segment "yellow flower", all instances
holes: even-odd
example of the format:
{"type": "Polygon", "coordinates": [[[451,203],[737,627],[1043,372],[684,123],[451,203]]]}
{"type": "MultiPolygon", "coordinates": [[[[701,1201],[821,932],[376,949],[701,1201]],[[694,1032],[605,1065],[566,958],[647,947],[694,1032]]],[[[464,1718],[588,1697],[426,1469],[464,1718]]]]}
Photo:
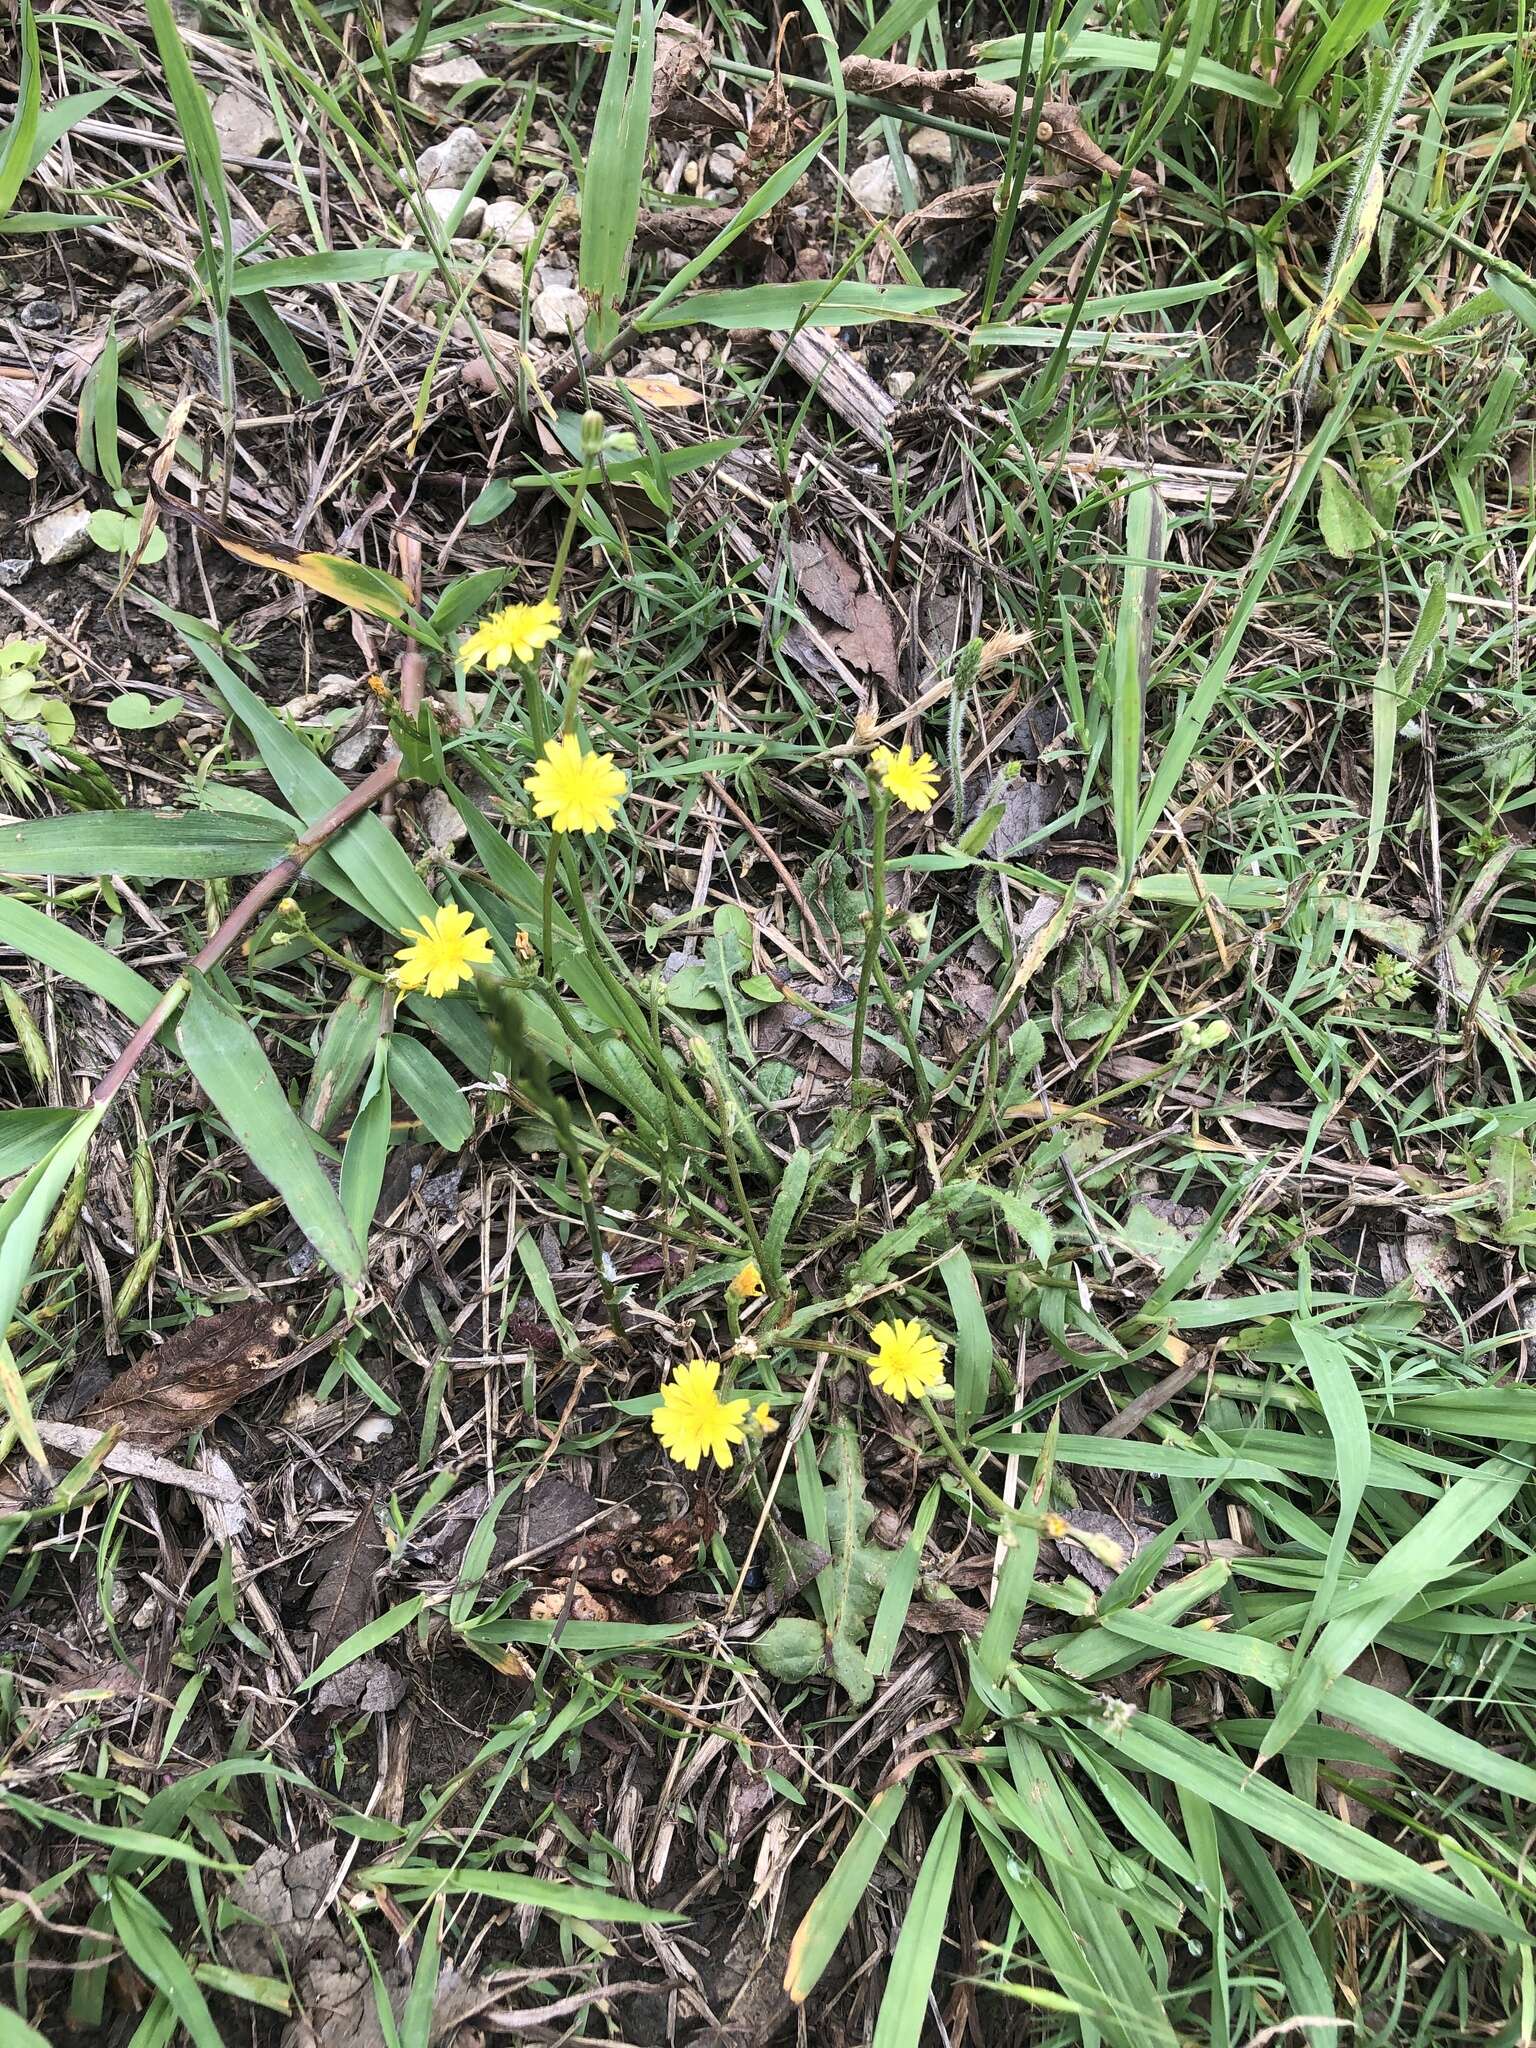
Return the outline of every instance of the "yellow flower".
{"type": "Polygon", "coordinates": [[[896,754],[886,747],[877,748],[871,758],[871,766],[891,795],[910,811],[925,813],[932,808],[938,785],[938,771],[931,757],[925,751],[914,760],[910,746],[904,745],[896,754]]]}
{"type": "Polygon", "coordinates": [[[537,816],[551,821],[555,832],[611,831],[627,786],[625,777],[608,756],[596,752],[584,754],[575,735],[565,734],[546,743],[542,758],[524,782],[537,816]]]}
{"type": "Polygon", "coordinates": [[[515,661],[526,664],[532,662],[538,650],[557,637],[561,621],[560,608],[546,599],[533,604],[513,604],[485,618],[459,648],[459,659],[465,667],[477,664],[493,669],[505,668],[515,661]]]}
{"type": "Polygon", "coordinates": [[[760,1269],[755,1261],[750,1260],[741,1267],[728,1284],[727,1294],[740,1302],[759,1297],[764,1292],[764,1282],[760,1269]]]}
{"type": "Polygon", "coordinates": [[[651,1426],[669,1456],[695,1472],[705,1456],[713,1457],[723,1470],[732,1466],[732,1446],[746,1440],[745,1419],[752,1403],[744,1397],[723,1401],[717,1391],[721,1368],[717,1361],[695,1360],[678,1368],[661,1389],[661,1405],[652,1413],[651,1426]]]}
{"type": "Polygon", "coordinates": [[[452,905],[441,908],[433,915],[422,914],[420,931],[402,927],[402,935],[412,942],[398,953],[395,977],[401,989],[408,992],[424,991],[429,997],[439,998],[452,992],[460,982],[472,979],[473,968],[493,960],[486,929],[473,927],[473,915],[452,905]]]}
{"type": "Polygon", "coordinates": [[[752,1421],[755,1431],[764,1436],[776,1432],[779,1426],[772,1414],[768,1403],[760,1402],[753,1410],[752,1421]]]}
{"type": "Polygon", "coordinates": [[[875,1324],[872,1335],[876,1350],[867,1360],[872,1383],[900,1404],[911,1398],[949,1391],[944,1385],[945,1349],[919,1320],[896,1320],[875,1324]]]}

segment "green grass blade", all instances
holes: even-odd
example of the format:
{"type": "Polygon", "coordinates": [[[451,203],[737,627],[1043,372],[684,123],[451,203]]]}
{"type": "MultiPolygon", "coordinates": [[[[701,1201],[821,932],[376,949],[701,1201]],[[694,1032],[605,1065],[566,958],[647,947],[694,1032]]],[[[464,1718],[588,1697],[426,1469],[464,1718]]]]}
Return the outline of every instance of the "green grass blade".
{"type": "Polygon", "coordinates": [[[340,1201],[320,1165],[310,1138],[291,1108],[275,1073],[245,1019],[214,993],[205,978],[195,973],[177,1038],[186,1063],[244,1151],[283,1197],[292,1215],[320,1257],[349,1287],[359,1285],[364,1270],[361,1252],[340,1201]]]}
{"type": "Polygon", "coordinates": [[[0,874],[21,877],[120,875],[138,880],[205,879],[260,873],[281,859],[291,841],[281,829],[265,820],[214,813],[194,813],[109,811],[92,815],[39,818],[0,828],[0,874]]]}
{"type": "Polygon", "coordinates": [[[917,2048],[924,2030],[928,1999],[946,1927],[966,1810],[962,1799],[952,1798],[923,1858],[892,1958],[872,2040],[872,2048],[917,2048]]]}
{"type": "Polygon", "coordinates": [[[157,1004],[160,992],[132,968],[71,928],[12,897],[0,896],[0,944],[13,948],[31,962],[67,977],[101,997],[137,1025],[144,1022],[157,1004]]]}
{"type": "Polygon", "coordinates": [[[41,55],[33,0],[20,0],[18,25],[21,43],[21,71],[17,86],[17,110],[0,143],[0,222],[9,214],[22,183],[34,165],[34,151],[38,139],[41,85],[41,55]]]}
{"type": "Polygon", "coordinates": [[[618,333],[627,282],[630,253],[639,212],[649,116],[658,9],[645,0],[636,12],[635,0],[621,0],[589,150],[583,189],[578,279],[589,306],[587,333],[589,345],[598,351],[608,348],[618,333]]]}
{"type": "Polygon", "coordinates": [[[1512,1459],[1494,1458],[1453,1485],[1353,1589],[1336,1596],[1333,1611],[1283,1702],[1261,1750],[1261,1760],[1279,1753],[1292,1733],[1324,1700],[1330,1688],[1410,1600],[1447,1572],[1464,1551],[1495,1522],[1529,1478],[1529,1467],[1512,1459]]]}
{"type": "Polygon", "coordinates": [[[821,1891],[802,1918],[791,1941],[783,1986],[794,2004],[802,2005],[820,1980],[837,1949],[864,1894],[907,1798],[905,1782],[886,1787],[871,1803],[821,1891]]]}
{"type": "Polygon", "coordinates": [[[1128,886],[1139,847],[1137,838],[1147,683],[1155,644],[1162,534],[1162,504],[1155,485],[1141,482],[1127,493],[1125,516],[1125,565],[1110,670],[1112,749],[1111,770],[1112,810],[1121,886],[1128,886]]]}

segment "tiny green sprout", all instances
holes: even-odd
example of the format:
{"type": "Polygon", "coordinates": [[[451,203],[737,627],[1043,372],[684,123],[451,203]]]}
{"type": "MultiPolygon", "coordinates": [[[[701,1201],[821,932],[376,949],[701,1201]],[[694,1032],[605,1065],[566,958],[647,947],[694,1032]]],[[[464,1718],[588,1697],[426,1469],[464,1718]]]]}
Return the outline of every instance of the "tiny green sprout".
{"type": "Polygon", "coordinates": [[[41,672],[47,649],[46,640],[11,636],[0,644],[0,780],[18,799],[27,800],[35,787],[34,780],[12,745],[33,756],[41,749],[65,747],[75,734],[75,720],[69,707],[57,693],[55,684],[41,672]]]}
{"type": "Polygon", "coordinates": [[[38,725],[52,744],[64,744],[74,735],[75,723],[71,710],[56,694],[56,686],[40,672],[47,649],[46,640],[12,636],[0,645],[0,723],[7,727],[38,725]]]}

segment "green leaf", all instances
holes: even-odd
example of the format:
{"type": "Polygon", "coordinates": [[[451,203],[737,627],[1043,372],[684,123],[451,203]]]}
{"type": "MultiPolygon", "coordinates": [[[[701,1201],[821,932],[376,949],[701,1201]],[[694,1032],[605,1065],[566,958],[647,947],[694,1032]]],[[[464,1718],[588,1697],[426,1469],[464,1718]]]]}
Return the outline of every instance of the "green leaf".
{"type": "Polygon", "coordinates": [[[1448,1571],[1457,1558],[1499,1517],[1529,1477],[1528,1466],[1511,1458],[1494,1458],[1456,1482],[1351,1589],[1335,1595],[1329,1618],[1281,1704],[1259,1754],[1261,1761],[1280,1753],[1296,1729],[1323,1704],[1330,1689],[1411,1600],[1448,1571]]]}
{"type": "MultiPolygon", "coordinates": [[[[1090,30],[1062,36],[1053,48],[1056,64],[1065,64],[1070,57],[1073,72],[1118,71],[1155,72],[1162,52],[1158,40],[1090,30]]],[[[1279,91],[1260,78],[1200,55],[1193,64],[1190,82],[1194,88],[1213,92],[1263,107],[1279,107],[1279,91]]],[[[1017,78],[1025,40],[1021,35],[1009,35],[984,42],[976,56],[984,77],[1012,82],[1017,78]]],[[[1037,69],[1043,55],[1044,37],[1031,37],[1030,68],[1037,69]]],[[[867,37],[860,54],[880,54],[892,44],[872,49],[867,37]]],[[[928,9],[925,5],[913,14],[912,26],[928,9]]],[[[910,10],[916,0],[904,0],[910,10]]]]}
{"type": "Polygon", "coordinates": [[[345,1639],[295,1689],[300,1693],[307,1692],[393,1638],[411,1625],[423,1608],[423,1597],[416,1593],[370,1621],[345,1639]]]}
{"type": "Polygon", "coordinates": [[[34,1108],[0,1111],[0,1181],[8,1180],[27,1170],[50,1151],[75,1121],[80,1112],[66,1108],[34,1108]]]}
{"type": "MultiPolygon", "coordinates": [[[[138,545],[141,527],[141,512],[137,509],[126,511],[101,507],[91,514],[88,524],[89,535],[95,545],[107,552],[125,555],[132,553],[138,545]]],[[[143,565],[152,566],[164,558],[169,549],[164,529],[155,525],[148,534],[140,560],[143,565]]]]}
{"type": "Polygon", "coordinates": [[[774,1675],[795,1683],[825,1671],[847,1690],[856,1704],[865,1704],[873,1694],[875,1679],[862,1647],[881,1602],[895,1559],[894,1553],[865,1540],[875,1513],[865,1495],[863,1463],[856,1436],[848,1428],[834,1431],[824,1456],[825,1484],[809,1490],[808,1500],[820,1502],[818,1520],[824,1519],[829,1561],[816,1579],[826,1627],[794,1617],[783,1617],[752,1646],[755,1657],[774,1675]]]}
{"type": "Polygon", "coordinates": [[[907,1798],[907,1784],[903,1782],[887,1787],[875,1797],[818,1896],[802,1918],[791,1941],[784,1980],[784,1990],[795,2004],[802,2004],[820,1980],[837,1949],[861,1901],[907,1798]]]}
{"type": "Polygon", "coordinates": [[[85,1109],[0,1206],[0,1333],[7,1332],[31,1271],[39,1240],[62,1191],[105,1112],[104,1105],[85,1109]]]}
{"type": "Polygon", "coordinates": [[[588,340],[599,351],[609,346],[618,332],[634,233],[639,213],[648,129],[658,9],[644,0],[637,20],[635,0],[620,0],[583,181],[578,280],[589,301],[588,340]]]}
{"type": "Polygon", "coordinates": [[[872,2048],[918,2048],[924,2031],[929,1996],[945,1930],[958,1859],[965,1807],[957,1796],[951,1800],[925,1853],[892,1958],[872,2040],[872,2048]]]}
{"type": "Polygon", "coordinates": [[[391,1079],[398,1094],[443,1149],[456,1153],[468,1140],[474,1129],[473,1111],[463,1089],[433,1053],[417,1039],[397,1034],[391,1046],[391,1079]]]}
{"type": "Polygon", "coordinates": [[[32,0],[21,0],[18,25],[21,45],[21,67],[17,90],[17,111],[0,144],[0,221],[9,213],[22,184],[33,165],[33,153],[38,134],[41,85],[41,58],[38,32],[32,0]]]}
{"type": "Polygon", "coordinates": [[[0,2005],[0,2048],[50,2048],[48,2041],[8,2006],[0,2005]]]}
{"type": "Polygon", "coordinates": [[[301,1119],[323,1136],[349,1104],[373,1061],[380,1038],[385,990],[372,976],[356,975],[326,1025],[300,1111],[301,1119]]]}
{"type": "Polygon", "coordinates": [[[442,1897],[477,1897],[596,1922],[632,1925],[656,1925],[675,1921],[678,1915],[590,1886],[580,1886],[512,1871],[459,1868],[448,1870],[433,1865],[378,1865],[360,1872],[359,1881],[371,1888],[394,1890],[413,1901],[442,1897]]]}
{"type": "Polygon", "coordinates": [[[1337,1508],[1322,1572],[1297,1646],[1299,1670],[1301,1653],[1327,1619],[1344,1565],[1369,1473],[1371,1432],[1348,1352],[1326,1327],[1309,1318],[1294,1318],[1290,1328],[1310,1375],[1335,1445],[1338,1482],[1337,1508]]]}
{"type": "Polygon", "coordinates": [[[1371,551],[1376,545],[1377,529],[1364,503],[1334,463],[1327,463],[1322,469],[1319,481],[1318,520],[1324,543],[1335,559],[1348,560],[1371,551]]]}
{"type": "Polygon", "coordinates": [[[782,1683],[797,1684],[808,1682],[823,1672],[826,1664],[826,1645],[822,1630],[816,1622],[804,1617],[781,1616],[753,1642],[753,1656],[767,1674],[782,1683]]]}
{"type": "Polygon", "coordinates": [[[151,730],[169,722],[177,716],[184,706],[184,698],[176,694],[156,703],[140,691],[127,691],[113,698],[107,703],[106,714],[111,725],[121,730],[151,730]]]}
{"type": "Polygon", "coordinates": [[[287,288],[378,281],[397,275],[421,275],[436,268],[430,252],[413,249],[356,247],[293,256],[244,262],[235,270],[230,293],[237,299],[287,288]]]}
{"type": "Polygon", "coordinates": [[[310,1138],[289,1105],[279,1081],[247,1023],[212,990],[204,977],[190,969],[191,990],[177,1038],[190,1069],[244,1151],[284,1198],[288,1208],[319,1256],[349,1287],[361,1284],[363,1257],[339,1199],[321,1167],[310,1138]]]}
{"type": "Polygon", "coordinates": [[[1296,520],[1331,445],[1348,420],[1358,382],[1371,363],[1365,356],[1317,433],[1270,528],[1264,547],[1251,563],[1215,654],[1204,668],[1196,688],[1179,711],[1173,737],[1163,751],[1142,805],[1137,832],[1137,851],[1144,847],[1195,751],[1242,648],[1249,621],[1286,546],[1296,520]]]}
{"type": "Polygon", "coordinates": [[[108,86],[61,97],[39,113],[26,175],[31,175],[58,141],[80,120],[88,118],[117,95],[118,87],[108,86]]]}
{"type": "MultiPolygon", "coordinates": [[[[194,632],[183,632],[186,643],[204,667],[221,698],[248,732],[270,774],[304,824],[315,824],[346,794],[346,784],[321,762],[304,739],[275,716],[216,650],[194,632]]],[[[356,819],[331,842],[322,861],[338,865],[375,922],[393,933],[415,924],[438,907],[401,846],[376,815],[370,813],[356,819]]],[[[323,862],[312,862],[307,872],[324,876],[323,862]]]]}
{"type": "Polygon", "coordinates": [[[1294,1852],[1297,1856],[1356,1885],[1379,1886],[1441,1918],[1504,1939],[1523,1939],[1520,1923],[1490,1907],[1376,1837],[1302,1801],[1249,1766],[1154,1715],[1138,1711],[1125,1725],[1099,1723],[1099,1733],[1111,1749],[1139,1769],[1196,1793],[1217,1809],[1294,1852]]]}
{"type": "Polygon", "coordinates": [[[939,1274],[944,1283],[957,1331],[953,1365],[954,1411],[957,1427],[964,1436],[974,1418],[985,1410],[991,1389],[994,1347],[973,1267],[963,1246],[955,1245],[940,1259],[939,1274]]]}
{"type": "Polygon", "coordinates": [[[118,875],[139,880],[203,879],[261,873],[282,858],[292,837],[266,820],[209,812],[180,813],[109,811],[80,815],[38,818],[0,828],[0,874],[16,877],[87,877],[118,875]]]}
{"type": "Polygon", "coordinates": [[[382,1187],[390,1137],[391,1093],[389,1082],[390,1042],[386,1039],[378,1043],[369,1080],[345,1143],[340,1176],[340,1201],[357,1244],[365,1251],[382,1187]]]}
{"type": "Polygon", "coordinates": [[[815,136],[787,163],[766,180],[740,207],[731,210],[727,224],[698,255],[690,259],[656,294],[635,323],[640,328],[653,321],[700,276],[755,222],[769,214],[794,188],[819,155],[830,131],[824,130],[815,136]]]}
{"type": "Polygon", "coordinates": [[[645,331],[678,325],[709,325],[736,331],[806,327],[839,327],[879,321],[921,318],[961,298],[960,291],[903,285],[877,286],[850,279],[830,284],[824,281],[766,284],[685,296],[658,312],[649,310],[638,323],[645,331]]]}
{"type": "Polygon", "coordinates": [[[1128,884],[1138,851],[1137,824],[1142,762],[1146,690],[1155,646],[1163,523],[1161,499],[1154,483],[1139,483],[1127,492],[1125,518],[1125,560],[1118,613],[1110,660],[1110,703],[1112,740],[1111,797],[1121,886],[1128,884]]]}
{"type": "Polygon", "coordinates": [[[225,2048],[225,2044],[179,1946],[171,1941],[155,1908],[134,1886],[119,1878],[111,1883],[110,1900],[112,1923],[126,1953],[145,1978],[161,1992],[197,2048],[225,2048]]]}

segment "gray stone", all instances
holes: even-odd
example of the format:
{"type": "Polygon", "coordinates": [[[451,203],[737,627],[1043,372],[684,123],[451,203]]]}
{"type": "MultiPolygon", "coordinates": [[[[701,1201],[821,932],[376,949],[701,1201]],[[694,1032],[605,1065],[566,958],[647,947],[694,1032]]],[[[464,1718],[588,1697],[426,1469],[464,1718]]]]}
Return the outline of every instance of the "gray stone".
{"type": "MultiPolygon", "coordinates": [[[[423,204],[440,230],[444,230],[463,197],[462,190],[455,187],[439,186],[427,190],[423,195],[423,204]]],[[[469,201],[462,219],[455,230],[456,234],[469,238],[477,236],[482,222],[485,209],[483,201],[477,196],[469,201]]]]}
{"type": "Polygon", "coordinates": [[[453,55],[430,62],[413,65],[410,76],[412,100],[445,103],[459,91],[485,81],[488,75],[478,61],[467,55],[453,55]]]}
{"type": "Polygon", "coordinates": [[[31,527],[31,539],[40,563],[49,566],[74,560],[85,554],[91,544],[88,530],[91,511],[81,500],[44,516],[31,527]]]}
{"type": "Polygon", "coordinates": [[[954,152],[952,137],[944,131],[930,128],[918,128],[907,138],[907,150],[910,158],[921,164],[933,168],[949,167],[953,162],[954,152]]]}
{"type": "Polygon", "coordinates": [[[475,128],[461,124],[421,153],[416,162],[417,175],[424,187],[463,187],[478,166],[485,152],[485,147],[475,128]]]}
{"type": "Polygon", "coordinates": [[[525,283],[523,263],[506,258],[492,258],[485,266],[481,274],[481,283],[484,288],[515,301],[521,301],[525,283]]]}
{"type": "Polygon", "coordinates": [[[222,154],[226,158],[259,158],[279,143],[281,132],[269,103],[238,86],[230,86],[217,96],[211,106],[211,116],[222,154]]]}
{"type": "Polygon", "coordinates": [[[525,251],[535,239],[538,231],[538,222],[531,210],[518,199],[502,198],[491,203],[485,209],[480,232],[485,238],[519,253],[525,251]]]}
{"type": "MultiPolygon", "coordinates": [[[[890,218],[901,210],[902,203],[895,163],[889,155],[880,155],[857,167],[849,176],[849,189],[853,198],[877,218],[890,218]]],[[[908,157],[906,167],[909,176],[915,176],[914,167],[908,157]]]]}
{"type": "Polygon", "coordinates": [[[532,300],[531,314],[535,332],[543,339],[578,336],[583,329],[586,317],[586,304],[580,292],[569,287],[548,286],[532,300]]]}

